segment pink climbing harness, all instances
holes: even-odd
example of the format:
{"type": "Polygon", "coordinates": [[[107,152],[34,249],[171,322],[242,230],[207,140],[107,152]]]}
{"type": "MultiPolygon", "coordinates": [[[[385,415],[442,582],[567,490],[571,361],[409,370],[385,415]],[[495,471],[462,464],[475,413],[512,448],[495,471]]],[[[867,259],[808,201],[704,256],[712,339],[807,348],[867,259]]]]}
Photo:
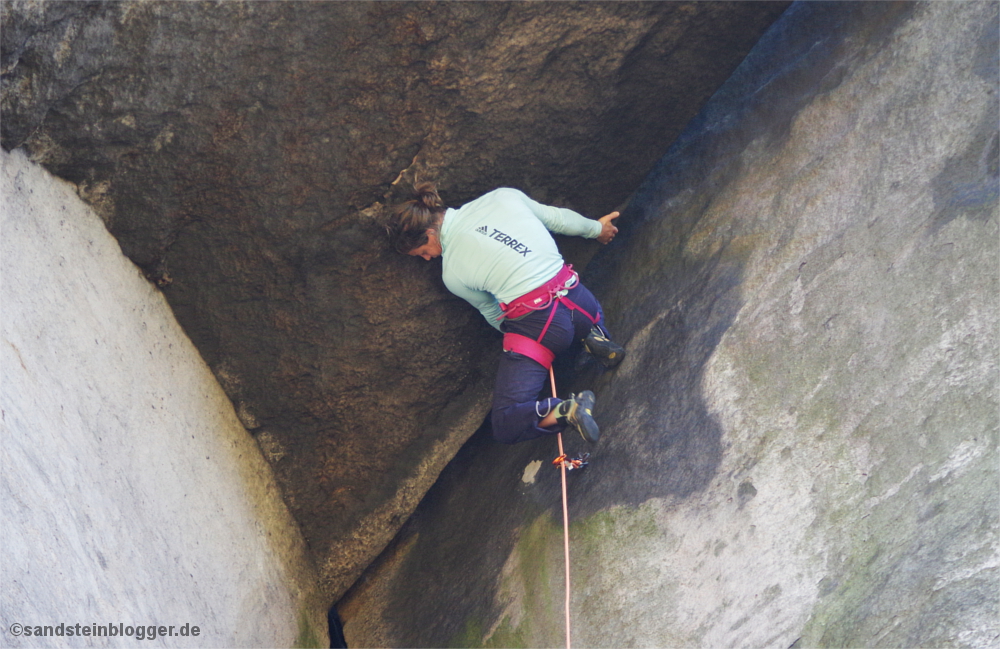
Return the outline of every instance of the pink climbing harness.
{"type": "Polygon", "coordinates": [[[548,318],[538,338],[534,340],[524,335],[509,332],[504,334],[503,345],[504,351],[512,351],[531,358],[547,369],[551,368],[556,354],[541,343],[552,321],[559,304],[583,314],[594,324],[598,324],[598,318],[583,309],[566,297],[569,290],[576,287],[579,282],[578,274],[567,264],[548,282],[508,304],[501,303],[500,307],[503,313],[499,319],[509,318],[514,319],[551,307],[548,318]]]}

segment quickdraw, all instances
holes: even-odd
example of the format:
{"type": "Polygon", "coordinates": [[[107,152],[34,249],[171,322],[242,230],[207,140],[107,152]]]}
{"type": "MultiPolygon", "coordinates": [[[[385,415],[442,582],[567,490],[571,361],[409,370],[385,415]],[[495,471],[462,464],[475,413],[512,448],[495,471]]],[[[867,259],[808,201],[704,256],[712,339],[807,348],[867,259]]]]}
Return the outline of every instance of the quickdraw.
{"type": "Polygon", "coordinates": [[[559,467],[564,467],[568,470],[581,469],[585,467],[589,464],[590,453],[584,453],[573,459],[568,459],[567,455],[563,454],[553,460],[552,465],[559,467]]]}

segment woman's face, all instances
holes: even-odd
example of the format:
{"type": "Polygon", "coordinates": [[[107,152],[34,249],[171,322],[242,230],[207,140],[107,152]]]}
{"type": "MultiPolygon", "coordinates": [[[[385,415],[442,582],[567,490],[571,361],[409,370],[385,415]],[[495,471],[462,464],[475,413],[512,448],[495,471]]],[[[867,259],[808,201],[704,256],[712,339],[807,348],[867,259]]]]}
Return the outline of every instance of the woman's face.
{"type": "Polygon", "coordinates": [[[428,240],[426,244],[410,250],[407,254],[411,256],[419,256],[428,261],[438,257],[442,254],[442,248],[436,232],[429,229],[427,232],[428,240]]]}

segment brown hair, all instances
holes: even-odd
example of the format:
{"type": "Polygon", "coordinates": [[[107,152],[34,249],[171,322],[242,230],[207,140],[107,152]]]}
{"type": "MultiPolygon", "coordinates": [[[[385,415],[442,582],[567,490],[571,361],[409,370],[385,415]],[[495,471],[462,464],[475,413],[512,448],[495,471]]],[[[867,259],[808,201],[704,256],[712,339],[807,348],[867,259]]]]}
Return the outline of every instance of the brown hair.
{"type": "Polygon", "coordinates": [[[446,208],[441,200],[433,183],[426,182],[415,185],[413,198],[395,206],[390,224],[386,227],[391,243],[398,252],[406,253],[428,243],[427,230],[438,230],[446,208]]]}

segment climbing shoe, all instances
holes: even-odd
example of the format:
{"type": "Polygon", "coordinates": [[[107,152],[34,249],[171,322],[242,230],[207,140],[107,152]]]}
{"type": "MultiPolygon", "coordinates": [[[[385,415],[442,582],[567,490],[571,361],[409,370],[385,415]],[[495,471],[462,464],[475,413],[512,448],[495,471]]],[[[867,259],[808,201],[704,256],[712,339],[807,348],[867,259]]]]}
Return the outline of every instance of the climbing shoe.
{"type": "Polygon", "coordinates": [[[597,359],[604,366],[610,368],[616,367],[624,358],[625,354],[625,349],[620,345],[609,339],[599,327],[594,326],[583,342],[585,350],[597,359]]]}
{"type": "Polygon", "coordinates": [[[595,394],[588,390],[576,395],[571,395],[569,399],[560,403],[557,407],[556,413],[557,421],[561,424],[571,426],[577,430],[585,440],[591,443],[596,443],[600,435],[599,427],[593,417],[592,412],[595,402],[595,394]]]}

